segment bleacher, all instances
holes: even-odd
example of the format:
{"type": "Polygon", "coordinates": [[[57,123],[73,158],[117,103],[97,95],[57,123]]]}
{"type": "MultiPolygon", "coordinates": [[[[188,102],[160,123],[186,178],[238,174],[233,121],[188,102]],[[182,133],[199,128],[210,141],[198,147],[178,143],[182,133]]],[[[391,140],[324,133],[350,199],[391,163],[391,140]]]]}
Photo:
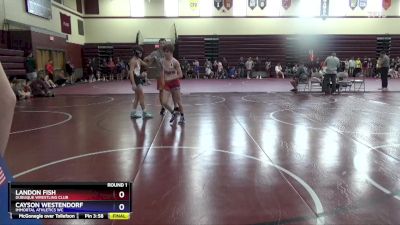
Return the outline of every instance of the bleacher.
{"type": "Polygon", "coordinates": [[[7,76],[10,78],[16,77],[17,78],[25,78],[26,76],[25,62],[24,51],[18,50],[4,49],[0,49],[0,62],[1,62],[7,76]]]}
{"type": "MultiPolygon", "coordinates": [[[[333,51],[337,52],[338,57],[342,60],[353,57],[358,57],[362,58],[367,57],[375,59],[378,55],[378,38],[382,35],[286,35],[222,35],[213,37],[219,38],[218,58],[226,57],[228,61],[231,65],[236,65],[242,55],[245,59],[250,56],[254,57],[258,56],[264,59],[267,57],[271,60],[273,65],[279,62],[283,64],[290,64],[297,63],[308,59],[308,51],[313,50],[315,56],[323,60],[333,51]]],[[[179,55],[179,59],[186,58],[191,62],[195,59],[199,60],[202,66],[205,58],[204,45],[204,39],[209,36],[189,35],[178,36],[179,55]]],[[[400,35],[391,35],[390,57],[395,57],[400,56],[400,35]]]]}

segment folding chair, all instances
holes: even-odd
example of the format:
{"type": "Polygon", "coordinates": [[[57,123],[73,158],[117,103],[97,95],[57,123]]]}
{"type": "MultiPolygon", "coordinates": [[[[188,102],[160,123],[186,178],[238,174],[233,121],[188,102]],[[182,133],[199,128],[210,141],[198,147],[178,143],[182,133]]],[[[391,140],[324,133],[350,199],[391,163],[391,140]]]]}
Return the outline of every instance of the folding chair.
{"type": "Polygon", "coordinates": [[[305,91],[309,90],[310,86],[310,82],[308,78],[307,80],[299,81],[297,88],[298,92],[307,92],[305,91]]]}
{"type": "Polygon", "coordinates": [[[354,92],[363,90],[364,93],[365,91],[365,77],[362,73],[361,75],[357,77],[360,79],[356,79],[356,77],[354,77],[353,81],[352,81],[354,89],[353,88],[354,92]]]}
{"type": "Polygon", "coordinates": [[[309,87],[310,85],[309,92],[312,92],[313,90],[317,90],[321,92],[322,92],[322,81],[324,80],[316,77],[311,77],[309,87]]]}
{"type": "Polygon", "coordinates": [[[349,80],[348,75],[347,73],[340,75],[344,72],[339,72],[337,75],[337,80],[336,85],[337,83],[337,89],[338,93],[343,92],[350,92],[353,85],[353,81],[351,80],[349,80]]]}

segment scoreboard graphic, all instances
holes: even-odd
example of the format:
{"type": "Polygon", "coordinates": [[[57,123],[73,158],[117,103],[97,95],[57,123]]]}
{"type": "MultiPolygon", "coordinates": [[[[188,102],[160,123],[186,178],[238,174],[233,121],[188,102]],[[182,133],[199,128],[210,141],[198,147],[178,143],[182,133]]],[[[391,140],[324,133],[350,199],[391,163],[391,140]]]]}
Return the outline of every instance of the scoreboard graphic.
{"type": "Polygon", "coordinates": [[[131,190],[132,184],[129,182],[110,182],[96,183],[92,182],[82,183],[38,183],[16,182],[10,182],[8,186],[9,200],[8,211],[11,219],[99,219],[122,220],[129,220],[132,212],[131,199],[131,190]]]}

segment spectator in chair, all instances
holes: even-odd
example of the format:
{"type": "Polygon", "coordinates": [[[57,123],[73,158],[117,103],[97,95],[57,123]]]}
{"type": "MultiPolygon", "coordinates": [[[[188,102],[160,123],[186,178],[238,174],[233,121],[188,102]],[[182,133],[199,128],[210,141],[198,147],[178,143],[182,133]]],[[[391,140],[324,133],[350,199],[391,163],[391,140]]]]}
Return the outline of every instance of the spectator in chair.
{"type": "Polygon", "coordinates": [[[289,91],[293,92],[297,92],[298,90],[297,88],[299,83],[302,82],[306,82],[308,77],[306,69],[304,65],[305,64],[300,63],[299,67],[298,65],[295,72],[294,73],[293,79],[290,82],[290,83],[293,87],[294,88],[289,91]]]}
{"type": "Polygon", "coordinates": [[[282,67],[280,63],[279,63],[275,66],[275,70],[276,76],[277,78],[282,77],[282,79],[286,78],[284,76],[283,70],[282,72],[282,67]]]}
{"type": "Polygon", "coordinates": [[[204,78],[208,79],[213,77],[212,66],[212,64],[210,60],[206,59],[204,66],[205,70],[205,74],[204,78]]]}

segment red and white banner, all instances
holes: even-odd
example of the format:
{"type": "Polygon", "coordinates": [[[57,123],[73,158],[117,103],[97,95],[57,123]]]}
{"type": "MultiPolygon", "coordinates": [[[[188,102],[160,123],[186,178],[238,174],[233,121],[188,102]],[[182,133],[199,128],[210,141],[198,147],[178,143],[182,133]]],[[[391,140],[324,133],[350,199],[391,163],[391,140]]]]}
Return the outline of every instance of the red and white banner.
{"type": "Polygon", "coordinates": [[[282,6],[286,11],[289,7],[290,9],[291,4],[291,0],[282,0],[282,6]]]}
{"type": "Polygon", "coordinates": [[[233,0],[224,0],[224,7],[228,10],[230,10],[232,8],[232,4],[233,0]]]}
{"type": "Polygon", "coordinates": [[[390,8],[391,6],[391,0],[383,0],[382,3],[382,7],[386,10],[390,8]]]}
{"type": "Polygon", "coordinates": [[[358,0],[349,0],[349,5],[352,10],[353,10],[357,7],[358,3],[358,0]]]}
{"type": "Polygon", "coordinates": [[[253,11],[257,6],[257,0],[248,0],[248,7],[252,9],[253,11]]]}
{"type": "Polygon", "coordinates": [[[71,20],[70,16],[68,16],[64,14],[60,13],[61,26],[61,30],[62,32],[67,34],[71,34],[71,20]]]}

